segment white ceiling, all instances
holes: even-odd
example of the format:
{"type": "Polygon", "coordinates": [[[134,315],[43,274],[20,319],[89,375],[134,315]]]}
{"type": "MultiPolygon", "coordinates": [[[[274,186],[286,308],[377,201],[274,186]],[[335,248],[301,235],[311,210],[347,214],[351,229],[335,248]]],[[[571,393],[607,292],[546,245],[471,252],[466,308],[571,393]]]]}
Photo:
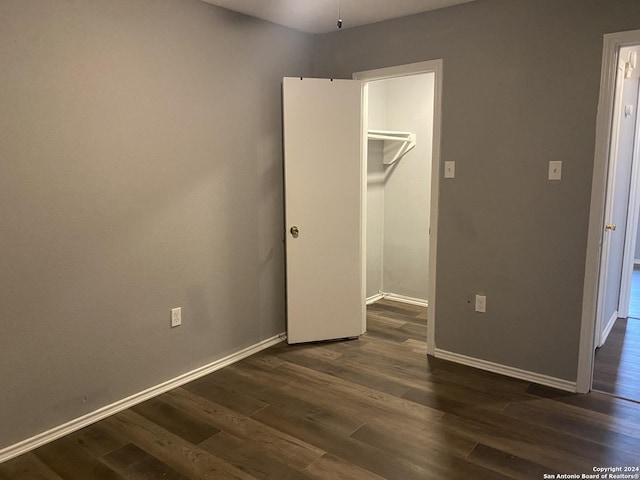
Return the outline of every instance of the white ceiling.
{"type": "Polygon", "coordinates": [[[474,0],[202,0],[208,3],[309,33],[324,33],[336,30],[339,10],[343,21],[343,29],[377,22],[385,20],[469,2],[474,0]]]}

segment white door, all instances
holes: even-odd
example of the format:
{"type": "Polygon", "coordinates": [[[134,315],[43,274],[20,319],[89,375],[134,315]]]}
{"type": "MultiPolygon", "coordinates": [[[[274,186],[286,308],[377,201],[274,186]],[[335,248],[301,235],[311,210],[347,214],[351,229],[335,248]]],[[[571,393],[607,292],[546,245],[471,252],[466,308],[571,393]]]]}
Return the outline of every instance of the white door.
{"type": "MultiPolygon", "coordinates": [[[[637,240],[638,218],[640,211],[640,153],[640,117],[637,112],[640,105],[640,74],[635,68],[624,81],[622,96],[622,112],[619,136],[618,155],[628,159],[630,179],[626,225],[625,243],[622,264],[623,262],[619,306],[619,318],[628,318],[631,298],[631,291],[637,240]]],[[[624,63],[626,57],[630,62],[633,54],[636,59],[640,54],[640,46],[622,48],[619,55],[624,63]]]]}
{"type": "Polygon", "coordinates": [[[360,81],[299,78],[283,78],[283,114],[284,144],[286,256],[287,290],[287,337],[289,343],[297,343],[354,337],[361,334],[365,312],[363,244],[363,162],[362,85],[360,81]]]}
{"type": "Polygon", "coordinates": [[[598,304],[596,338],[597,346],[602,346],[617,318],[626,314],[624,305],[620,306],[621,282],[622,277],[630,188],[630,183],[635,135],[635,115],[626,114],[624,106],[630,103],[635,107],[637,103],[637,84],[632,84],[633,79],[624,79],[624,62],[621,61],[618,70],[615,95],[614,112],[612,122],[611,142],[605,211],[605,221],[602,245],[601,272],[598,304]]]}

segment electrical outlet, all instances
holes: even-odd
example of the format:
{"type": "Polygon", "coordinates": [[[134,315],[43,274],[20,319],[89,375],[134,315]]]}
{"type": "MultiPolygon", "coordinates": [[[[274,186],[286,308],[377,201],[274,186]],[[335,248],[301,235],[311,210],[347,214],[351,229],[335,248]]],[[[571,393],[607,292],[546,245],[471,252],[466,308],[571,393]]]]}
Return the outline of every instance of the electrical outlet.
{"type": "Polygon", "coordinates": [[[176,327],[181,325],[181,307],[179,307],[171,309],[171,328],[176,327]]]}
{"type": "Polygon", "coordinates": [[[475,311],[478,312],[482,313],[486,313],[486,296],[482,295],[476,295],[475,298],[475,311]]]}

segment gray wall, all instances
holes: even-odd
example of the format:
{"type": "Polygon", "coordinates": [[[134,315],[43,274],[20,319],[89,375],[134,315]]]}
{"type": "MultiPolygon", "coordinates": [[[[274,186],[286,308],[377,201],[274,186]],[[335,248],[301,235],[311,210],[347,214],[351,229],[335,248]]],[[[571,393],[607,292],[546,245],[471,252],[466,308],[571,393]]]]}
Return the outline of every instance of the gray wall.
{"type": "Polygon", "coordinates": [[[349,78],[353,72],[439,58],[444,60],[442,161],[456,160],[456,179],[441,181],[439,207],[436,308],[436,347],[446,350],[572,381],[576,379],[591,181],[593,169],[595,123],[604,33],[640,28],[640,3],[635,0],[480,0],[460,6],[319,36],[316,45],[316,75],[349,78]],[[563,160],[563,181],[554,183],[546,180],[549,160],[563,160]],[[471,300],[475,293],[487,294],[487,314],[474,313],[471,300]]]}
{"type": "Polygon", "coordinates": [[[311,37],[192,0],[68,0],[64,1],[4,0],[0,3],[0,303],[0,449],[16,442],[284,331],[284,285],[280,84],[284,75],[309,75],[311,66],[311,37]],[[183,306],[183,326],[169,329],[169,308],[183,306]]]}

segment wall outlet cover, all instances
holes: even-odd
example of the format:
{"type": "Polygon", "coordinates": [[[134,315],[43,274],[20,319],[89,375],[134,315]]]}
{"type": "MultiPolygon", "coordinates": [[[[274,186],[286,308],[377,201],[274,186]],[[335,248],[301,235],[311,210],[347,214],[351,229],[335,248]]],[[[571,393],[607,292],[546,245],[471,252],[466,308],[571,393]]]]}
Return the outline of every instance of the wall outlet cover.
{"type": "Polygon", "coordinates": [[[486,313],[486,296],[482,295],[476,295],[475,298],[475,311],[478,312],[482,313],[486,313]]]}
{"type": "Polygon", "coordinates": [[[179,307],[171,309],[171,328],[176,327],[181,325],[181,307],[179,307]]]}

